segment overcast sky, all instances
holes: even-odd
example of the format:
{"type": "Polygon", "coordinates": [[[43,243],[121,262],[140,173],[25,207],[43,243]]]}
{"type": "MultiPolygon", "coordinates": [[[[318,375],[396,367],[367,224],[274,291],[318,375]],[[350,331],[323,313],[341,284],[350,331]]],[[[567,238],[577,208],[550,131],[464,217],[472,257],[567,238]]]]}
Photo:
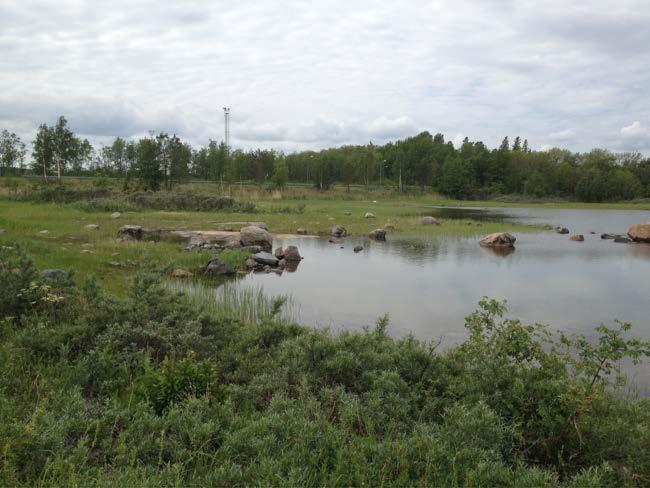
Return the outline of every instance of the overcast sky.
{"type": "Polygon", "coordinates": [[[146,1],[0,0],[0,125],[31,141],[39,122],[53,124],[60,113],[66,115],[73,130],[98,144],[117,136],[132,137],[146,134],[148,130],[173,132],[196,145],[223,138],[223,105],[232,107],[232,146],[245,148],[262,147],[288,151],[399,139],[426,130],[459,142],[464,136],[496,146],[505,135],[528,138],[533,149],[556,146],[585,151],[594,147],[650,153],[650,0],[543,1],[539,0],[459,0],[383,2],[361,0],[277,1],[146,1]]]}

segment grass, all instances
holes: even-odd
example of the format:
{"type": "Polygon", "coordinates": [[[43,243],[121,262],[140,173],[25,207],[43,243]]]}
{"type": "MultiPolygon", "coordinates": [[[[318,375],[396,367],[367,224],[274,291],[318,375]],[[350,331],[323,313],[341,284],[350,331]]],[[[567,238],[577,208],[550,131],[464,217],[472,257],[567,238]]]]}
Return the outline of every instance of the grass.
{"type": "Polygon", "coordinates": [[[198,283],[171,280],[167,282],[167,287],[170,291],[185,294],[193,308],[205,310],[213,316],[231,318],[247,324],[257,324],[268,318],[275,316],[276,319],[288,322],[294,322],[297,317],[297,306],[289,296],[282,295],[275,297],[267,297],[260,286],[252,287],[238,287],[227,281],[215,291],[213,287],[198,283]],[[274,314],[274,309],[282,305],[278,312],[274,314]]]}

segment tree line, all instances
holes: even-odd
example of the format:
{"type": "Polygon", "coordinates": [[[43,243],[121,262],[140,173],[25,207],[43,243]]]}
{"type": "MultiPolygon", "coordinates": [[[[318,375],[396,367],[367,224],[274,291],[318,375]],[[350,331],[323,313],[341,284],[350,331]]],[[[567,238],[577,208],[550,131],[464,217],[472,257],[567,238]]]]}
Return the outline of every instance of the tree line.
{"type": "Polygon", "coordinates": [[[289,182],[310,182],[323,191],[335,184],[350,185],[381,185],[404,191],[414,188],[434,190],[457,199],[487,198],[499,195],[518,194],[536,197],[557,197],[596,202],[650,197],[650,160],[637,153],[615,153],[601,149],[580,153],[557,148],[543,151],[532,151],[526,139],[505,137],[499,147],[490,149],[482,141],[471,141],[466,137],[457,148],[440,133],[433,135],[427,132],[383,145],[350,145],[318,151],[304,151],[287,154],[273,150],[230,150],[224,143],[211,140],[206,146],[195,148],[175,135],[161,133],[130,141],[117,136],[111,144],[97,149],[73,133],[62,115],[53,126],[41,125],[32,144],[31,163],[25,168],[26,147],[17,135],[6,130],[0,134],[0,176],[22,168],[47,178],[68,175],[102,175],[122,177],[150,190],[170,189],[173,182],[195,178],[231,184],[236,182],[253,181],[282,188],[289,182]]]}

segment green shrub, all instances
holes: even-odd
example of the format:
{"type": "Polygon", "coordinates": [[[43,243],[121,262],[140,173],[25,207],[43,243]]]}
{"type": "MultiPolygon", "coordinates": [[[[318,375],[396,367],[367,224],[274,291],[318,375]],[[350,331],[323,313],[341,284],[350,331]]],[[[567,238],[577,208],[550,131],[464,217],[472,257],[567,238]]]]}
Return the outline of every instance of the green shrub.
{"type": "Polygon", "coordinates": [[[190,396],[212,395],[216,390],[216,369],[209,361],[197,361],[195,353],[191,352],[185,359],[165,359],[159,366],[147,368],[146,372],[140,380],[140,391],[144,398],[151,403],[157,413],[161,414],[172,405],[180,402],[190,396]]]}

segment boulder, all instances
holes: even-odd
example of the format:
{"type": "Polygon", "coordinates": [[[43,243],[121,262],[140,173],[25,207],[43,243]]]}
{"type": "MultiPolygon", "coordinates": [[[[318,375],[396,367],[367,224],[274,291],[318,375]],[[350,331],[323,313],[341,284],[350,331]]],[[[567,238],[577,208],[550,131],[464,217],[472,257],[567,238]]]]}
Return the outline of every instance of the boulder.
{"type": "Polygon", "coordinates": [[[253,260],[258,263],[271,266],[278,266],[279,259],[274,256],[269,252],[263,251],[252,255],[253,260]]]}
{"type": "Polygon", "coordinates": [[[569,229],[568,229],[565,227],[556,227],[556,232],[559,234],[569,234],[569,229]]]}
{"type": "Polygon", "coordinates": [[[119,212],[114,212],[111,214],[111,218],[116,219],[120,218],[121,217],[121,213],[119,212]]]}
{"type": "Polygon", "coordinates": [[[438,220],[431,216],[425,216],[421,218],[421,223],[425,225],[440,225],[440,223],[438,220]]]}
{"type": "Polygon", "coordinates": [[[274,256],[280,260],[284,258],[284,252],[283,248],[279,247],[274,251],[274,256]]]}
{"type": "Polygon", "coordinates": [[[301,235],[306,235],[307,233],[307,231],[303,228],[299,228],[296,230],[296,234],[301,235]]]}
{"type": "Polygon", "coordinates": [[[386,231],[382,229],[375,229],[369,233],[369,237],[372,239],[379,241],[385,241],[386,239],[386,231]]]}
{"type": "Polygon", "coordinates": [[[265,251],[271,252],[273,239],[270,233],[258,226],[252,225],[241,229],[240,234],[240,242],[242,246],[260,245],[265,251]]]}
{"type": "Polygon", "coordinates": [[[353,250],[356,254],[357,253],[363,250],[365,248],[361,245],[358,245],[353,248],[353,250]]]}
{"type": "Polygon", "coordinates": [[[373,214],[374,213],[369,212],[366,212],[364,216],[364,218],[369,219],[373,219],[377,217],[373,214]]]}
{"type": "Polygon", "coordinates": [[[628,235],[633,241],[637,242],[650,243],[650,222],[645,224],[637,224],[630,227],[628,231],[628,235]]]}
{"type": "Polygon", "coordinates": [[[347,236],[347,230],[343,227],[337,224],[333,226],[331,230],[330,235],[338,238],[347,236]]]}
{"type": "Polygon", "coordinates": [[[88,224],[84,226],[86,227],[84,228],[91,230],[97,230],[99,229],[99,225],[97,224],[88,224]]]}
{"type": "Polygon", "coordinates": [[[49,234],[49,230],[42,230],[38,232],[38,234],[43,235],[47,235],[49,234]]]}
{"type": "Polygon", "coordinates": [[[177,268],[172,271],[171,276],[175,278],[190,278],[194,275],[191,272],[181,268],[177,268]]]}
{"type": "Polygon", "coordinates": [[[617,236],[613,234],[604,233],[600,235],[601,239],[613,239],[617,236]]]}
{"type": "Polygon", "coordinates": [[[70,277],[69,273],[63,270],[59,269],[45,269],[40,272],[41,276],[47,279],[58,281],[69,281],[71,277],[70,277]]]}
{"type": "Polygon", "coordinates": [[[143,235],[143,229],[141,226],[133,225],[125,225],[118,230],[118,238],[122,240],[140,240],[143,235]]]}
{"type": "Polygon", "coordinates": [[[582,234],[578,234],[570,237],[570,240],[573,241],[581,242],[585,240],[583,235],[582,234]]]}
{"type": "Polygon", "coordinates": [[[242,245],[239,238],[234,237],[230,237],[232,238],[229,238],[225,241],[224,246],[227,249],[237,249],[242,247],[242,245]]]}
{"type": "Polygon", "coordinates": [[[293,262],[300,261],[302,258],[300,254],[297,246],[291,245],[286,247],[283,251],[283,260],[287,262],[293,262]]]}
{"type": "Polygon", "coordinates": [[[614,238],[614,242],[617,243],[629,243],[633,242],[632,239],[629,238],[624,236],[617,236],[614,238]]]}
{"type": "Polygon", "coordinates": [[[214,257],[209,260],[207,265],[205,269],[205,273],[212,276],[230,274],[235,274],[235,270],[228,264],[224,262],[217,257],[214,257]]]}
{"type": "Polygon", "coordinates": [[[499,233],[494,233],[486,235],[481,238],[479,242],[481,246],[490,247],[513,247],[516,240],[516,237],[509,233],[505,232],[499,233]]]}
{"type": "Polygon", "coordinates": [[[244,263],[244,267],[249,270],[253,269],[255,265],[255,261],[251,258],[247,258],[244,263]]]}

